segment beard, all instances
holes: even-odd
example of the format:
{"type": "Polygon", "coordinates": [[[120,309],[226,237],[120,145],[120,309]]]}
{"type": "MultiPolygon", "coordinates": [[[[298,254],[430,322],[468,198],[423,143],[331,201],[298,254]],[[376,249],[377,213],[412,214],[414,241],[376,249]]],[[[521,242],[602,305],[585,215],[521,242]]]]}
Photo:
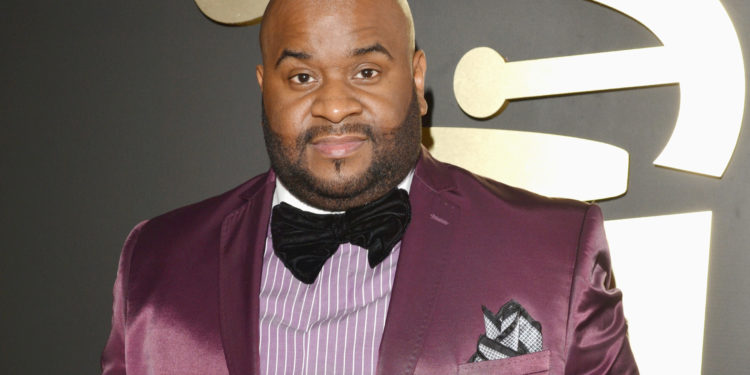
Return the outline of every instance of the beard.
{"type": "MultiPolygon", "coordinates": [[[[265,142],[272,168],[286,188],[300,200],[314,207],[331,211],[341,211],[366,204],[379,198],[397,186],[415,166],[420,154],[421,132],[421,118],[417,95],[415,90],[403,121],[396,127],[386,132],[379,131],[377,127],[370,124],[354,123],[333,126],[329,125],[312,127],[299,134],[293,145],[284,144],[282,137],[273,131],[273,125],[269,121],[263,107],[262,122],[265,142]],[[321,179],[315,176],[307,166],[305,151],[312,140],[321,135],[342,135],[345,134],[362,134],[372,143],[372,158],[370,164],[364,172],[358,175],[332,180],[321,179]]],[[[334,167],[339,171],[343,160],[333,160],[334,167]]]]}

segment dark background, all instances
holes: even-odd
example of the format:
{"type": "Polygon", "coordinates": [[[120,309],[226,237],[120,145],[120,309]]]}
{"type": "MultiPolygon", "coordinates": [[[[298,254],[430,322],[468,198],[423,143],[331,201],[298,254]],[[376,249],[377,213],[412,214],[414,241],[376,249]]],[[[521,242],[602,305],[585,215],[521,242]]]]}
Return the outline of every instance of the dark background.
{"type": "MultiPolygon", "coordinates": [[[[0,6],[1,67],[0,74],[0,360],[1,374],[94,374],[109,330],[112,288],[121,244],[130,229],[139,221],[224,191],[268,168],[260,126],[260,98],[253,70],[260,61],[257,39],[258,27],[222,27],[206,19],[191,0],[67,1],[32,1],[4,0],[0,6]]],[[[724,178],[717,179],[656,167],[652,163],[670,137],[680,103],[677,85],[512,102],[501,115],[486,121],[472,120],[457,107],[452,90],[453,69],[461,56],[473,46],[491,46],[511,61],[661,45],[642,25],[608,8],[583,0],[411,0],[419,44],[428,56],[428,87],[433,97],[431,121],[434,126],[463,126],[536,131],[581,137],[606,142],[629,150],[631,158],[629,193],[618,199],[601,202],[608,220],[706,210],[714,212],[708,291],[703,374],[740,374],[750,369],[750,317],[750,231],[748,227],[750,167],[749,131],[744,131],[724,178]]],[[[723,0],[745,47],[745,59],[750,62],[750,1],[723,0]]],[[[666,294],[680,282],[669,277],[669,269],[680,266],[677,258],[674,264],[664,264],[662,275],[648,275],[666,294]]]]}

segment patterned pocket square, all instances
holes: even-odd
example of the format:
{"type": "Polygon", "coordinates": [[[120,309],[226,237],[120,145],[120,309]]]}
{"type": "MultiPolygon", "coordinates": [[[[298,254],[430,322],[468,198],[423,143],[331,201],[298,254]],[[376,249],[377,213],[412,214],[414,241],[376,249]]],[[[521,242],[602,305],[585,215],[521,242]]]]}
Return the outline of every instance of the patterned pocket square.
{"type": "Polygon", "coordinates": [[[470,358],[468,362],[477,362],[507,358],[529,353],[542,351],[542,341],[541,324],[533,319],[519,303],[512,300],[504,305],[497,314],[493,314],[490,310],[482,305],[486,332],[480,336],[477,346],[477,352],[470,358]]]}

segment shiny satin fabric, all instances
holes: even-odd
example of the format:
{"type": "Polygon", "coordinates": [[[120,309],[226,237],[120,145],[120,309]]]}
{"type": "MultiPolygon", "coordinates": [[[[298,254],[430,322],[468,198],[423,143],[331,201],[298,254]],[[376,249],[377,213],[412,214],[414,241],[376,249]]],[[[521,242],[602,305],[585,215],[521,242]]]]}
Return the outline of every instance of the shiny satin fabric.
{"type": "MultiPolygon", "coordinates": [[[[424,151],[415,172],[409,197],[412,209],[412,220],[404,235],[377,366],[378,374],[464,374],[475,373],[588,375],[592,374],[638,374],[629,346],[620,290],[613,287],[612,271],[599,207],[573,201],[546,198],[473,175],[456,167],[437,162],[424,151]],[[543,351],[503,360],[468,364],[484,328],[482,304],[495,311],[512,298],[542,325],[543,351]]],[[[223,195],[169,213],[136,226],[124,246],[114,292],[113,330],[102,357],[104,374],[258,374],[258,302],[263,244],[267,230],[275,175],[270,171],[223,195]]]]}

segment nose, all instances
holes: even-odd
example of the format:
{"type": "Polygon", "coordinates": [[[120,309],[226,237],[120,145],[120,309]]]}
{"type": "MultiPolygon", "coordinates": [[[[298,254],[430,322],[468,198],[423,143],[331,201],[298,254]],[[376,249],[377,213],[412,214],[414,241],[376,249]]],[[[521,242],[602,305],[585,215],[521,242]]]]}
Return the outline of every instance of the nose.
{"type": "Polygon", "coordinates": [[[363,108],[359,98],[355,95],[354,88],[350,86],[348,82],[342,82],[338,80],[328,80],[317,90],[316,97],[312,105],[311,111],[313,116],[326,119],[332,123],[339,123],[351,116],[361,114],[363,108]]]}

